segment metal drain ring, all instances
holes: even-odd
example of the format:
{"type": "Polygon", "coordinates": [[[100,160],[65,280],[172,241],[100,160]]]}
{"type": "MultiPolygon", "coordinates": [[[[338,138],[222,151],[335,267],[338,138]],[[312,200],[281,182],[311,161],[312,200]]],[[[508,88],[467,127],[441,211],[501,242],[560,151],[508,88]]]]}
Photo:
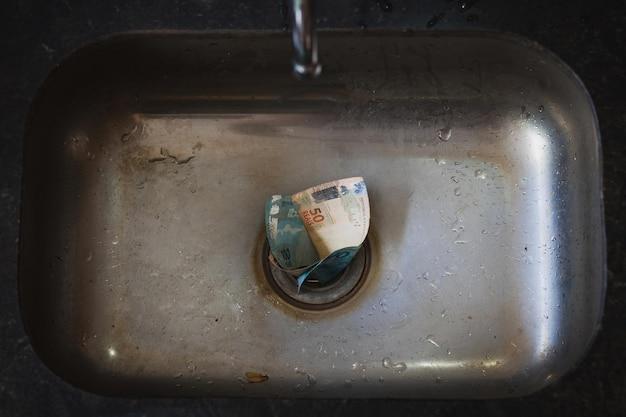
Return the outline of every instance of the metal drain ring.
{"type": "Polygon", "coordinates": [[[283,300],[299,308],[313,310],[321,310],[331,308],[341,304],[353,296],[363,284],[367,275],[371,261],[371,253],[368,239],[367,238],[353,260],[340,276],[323,286],[313,283],[304,283],[299,293],[295,278],[278,268],[269,260],[270,252],[268,243],[265,241],[262,253],[263,270],[268,283],[283,300]]]}

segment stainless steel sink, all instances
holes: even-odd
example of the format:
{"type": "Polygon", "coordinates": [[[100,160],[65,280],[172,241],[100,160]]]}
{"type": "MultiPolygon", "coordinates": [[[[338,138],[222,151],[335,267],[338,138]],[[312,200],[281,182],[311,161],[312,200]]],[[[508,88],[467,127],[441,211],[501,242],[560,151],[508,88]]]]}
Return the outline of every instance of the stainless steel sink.
{"type": "Polygon", "coordinates": [[[19,286],[23,315],[34,349],[55,374],[84,389],[112,395],[216,395],[302,397],[495,397],[524,395],[555,381],[581,360],[600,324],[605,286],[605,259],[601,179],[600,140],[593,105],[579,78],[554,55],[534,43],[513,36],[490,33],[325,33],[319,35],[325,73],[316,81],[300,82],[290,76],[290,38],[281,34],[130,34],[105,40],[76,51],[49,76],[32,107],[25,140],[19,286]],[[273,193],[291,193],[318,183],[347,176],[364,176],[368,186],[372,213],[367,249],[359,257],[357,284],[349,295],[311,309],[278,292],[264,259],[263,202],[273,193]]]}

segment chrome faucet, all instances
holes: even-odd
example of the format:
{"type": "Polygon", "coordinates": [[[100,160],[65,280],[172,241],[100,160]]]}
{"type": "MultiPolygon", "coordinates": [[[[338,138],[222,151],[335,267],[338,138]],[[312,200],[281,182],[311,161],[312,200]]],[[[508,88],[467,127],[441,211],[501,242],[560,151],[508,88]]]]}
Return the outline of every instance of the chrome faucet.
{"type": "Polygon", "coordinates": [[[318,60],[317,41],[317,35],[315,29],[314,4],[314,0],[292,0],[292,38],[294,50],[293,65],[293,71],[295,76],[302,79],[309,78],[316,78],[321,72],[321,65],[318,60]]]}

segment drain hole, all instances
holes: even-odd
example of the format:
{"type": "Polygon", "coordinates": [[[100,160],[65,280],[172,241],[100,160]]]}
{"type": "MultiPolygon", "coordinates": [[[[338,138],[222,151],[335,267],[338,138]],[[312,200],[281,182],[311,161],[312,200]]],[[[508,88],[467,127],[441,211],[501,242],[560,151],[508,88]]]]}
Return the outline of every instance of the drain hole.
{"type": "Polygon", "coordinates": [[[296,281],[293,277],[278,268],[269,260],[270,253],[268,241],[265,242],[262,254],[263,271],[268,282],[277,294],[285,301],[301,309],[320,310],[334,307],[350,299],[362,285],[367,275],[371,261],[371,253],[368,239],[366,239],[361,248],[347,268],[331,281],[322,283],[314,280],[305,281],[299,293],[296,281]]]}

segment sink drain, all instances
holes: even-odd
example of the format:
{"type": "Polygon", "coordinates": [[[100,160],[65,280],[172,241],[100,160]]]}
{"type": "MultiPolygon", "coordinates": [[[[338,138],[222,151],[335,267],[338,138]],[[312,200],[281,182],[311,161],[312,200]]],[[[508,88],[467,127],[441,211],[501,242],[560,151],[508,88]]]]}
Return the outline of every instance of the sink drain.
{"type": "Polygon", "coordinates": [[[262,254],[263,271],[270,286],[283,300],[299,308],[313,310],[321,310],[334,307],[343,303],[352,297],[363,284],[367,275],[371,261],[371,252],[368,239],[366,239],[361,248],[347,268],[334,279],[323,285],[315,281],[303,283],[299,293],[295,278],[276,267],[269,259],[270,254],[269,243],[265,241],[262,254]]]}

